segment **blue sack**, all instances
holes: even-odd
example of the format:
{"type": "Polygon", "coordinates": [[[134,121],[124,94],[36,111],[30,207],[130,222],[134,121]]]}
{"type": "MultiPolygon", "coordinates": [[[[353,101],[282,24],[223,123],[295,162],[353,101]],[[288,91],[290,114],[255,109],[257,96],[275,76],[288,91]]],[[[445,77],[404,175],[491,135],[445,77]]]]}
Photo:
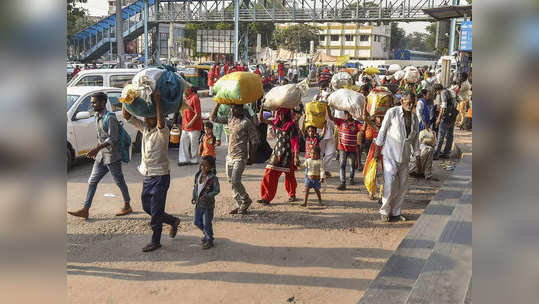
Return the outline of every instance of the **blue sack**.
{"type": "MultiPolygon", "coordinates": [[[[178,112],[183,99],[184,86],[179,75],[175,73],[176,69],[171,66],[160,66],[158,67],[165,70],[157,81],[156,90],[159,90],[161,94],[161,102],[163,114],[166,115],[178,112]]],[[[156,117],[156,108],[153,102],[149,103],[140,97],[134,100],[131,104],[124,104],[127,109],[131,114],[142,117],[156,117]]]]}
{"type": "MultiPolygon", "coordinates": [[[[129,135],[125,129],[124,130],[123,123],[118,121],[119,125],[120,145],[120,150],[121,158],[122,162],[127,163],[130,161],[131,151],[131,139],[129,135]]],[[[110,115],[114,115],[116,114],[107,111],[104,116],[103,121],[103,128],[107,133],[108,131],[108,125],[109,117],[110,115]]]]}

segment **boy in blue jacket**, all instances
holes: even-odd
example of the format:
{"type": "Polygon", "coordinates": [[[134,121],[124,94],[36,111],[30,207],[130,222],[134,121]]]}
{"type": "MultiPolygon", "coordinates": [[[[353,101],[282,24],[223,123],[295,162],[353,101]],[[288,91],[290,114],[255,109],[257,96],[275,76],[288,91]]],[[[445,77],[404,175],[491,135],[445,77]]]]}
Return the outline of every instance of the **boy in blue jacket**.
{"type": "Polygon", "coordinates": [[[192,203],[195,204],[195,211],[194,224],[205,234],[201,240],[203,244],[202,249],[210,249],[213,245],[213,239],[214,241],[212,223],[214,214],[215,202],[215,197],[220,191],[219,181],[216,175],[215,164],[215,159],[210,155],[202,157],[200,169],[195,176],[192,203]]]}

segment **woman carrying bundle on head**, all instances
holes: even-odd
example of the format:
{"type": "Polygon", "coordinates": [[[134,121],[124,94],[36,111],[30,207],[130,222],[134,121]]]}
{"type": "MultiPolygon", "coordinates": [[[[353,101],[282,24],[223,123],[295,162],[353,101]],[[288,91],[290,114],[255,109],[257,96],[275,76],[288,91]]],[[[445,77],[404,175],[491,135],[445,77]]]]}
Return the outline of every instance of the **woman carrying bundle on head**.
{"type": "Polygon", "coordinates": [[[295,176],[295,171],[297,168],[299,147],[298,140],[298,127],[293,118],[292,110],[285,108],[277,108],[275,119],[271,121],[264,118],[262,109],[259,113],[259,121],[270,125],[276,131],[277,142],[274,148],[261,183],[261,199],[256,202],[267,205],[272,201],[275,196],[278,184],[278,180],[282,173],[285,173],[285,187],[288,193],[290,203],[296,201],[296,192],[297,182],[295,176]]]}

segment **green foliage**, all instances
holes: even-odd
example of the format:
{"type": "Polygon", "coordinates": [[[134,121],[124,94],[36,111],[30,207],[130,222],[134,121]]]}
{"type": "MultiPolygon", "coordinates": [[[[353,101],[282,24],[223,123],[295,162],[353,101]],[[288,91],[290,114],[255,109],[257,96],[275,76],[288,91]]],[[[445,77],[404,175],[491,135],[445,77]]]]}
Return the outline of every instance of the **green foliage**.
{"type": "Polygon", "coordinates": [[[395,23],[391,23],[391,30],[390,49],[393,49],[392,50],[404,48],[405,44],[406,44],[405,37],[406,36],[405,32],[402,28],[398,26],[398,24],[394,22],[395,23]]]}
{"type": "MultiPolygon", "coordinates": [[[[273,36],[274,46],[293,51],[299,51],[308,52],[310,48],[310,41],[319,41],[319,31],[318,27],[306,24],[298,24],[287,27],[283,29],[278,29],[273,32],[273,36]]],[[[315,43],[316,48],[317,43],[315,43]]]]}
{"type": "Polygon", "coordinates": [[[75,34],[91,24],[87,17],[87,11],[84,9],[78,6],[78,4],[85,3],[88,1],[86,0],[67,0],[67,8],[66,12],[67,14],[66,18],[67,28],[67,36],[68,40],[75,34]]]}

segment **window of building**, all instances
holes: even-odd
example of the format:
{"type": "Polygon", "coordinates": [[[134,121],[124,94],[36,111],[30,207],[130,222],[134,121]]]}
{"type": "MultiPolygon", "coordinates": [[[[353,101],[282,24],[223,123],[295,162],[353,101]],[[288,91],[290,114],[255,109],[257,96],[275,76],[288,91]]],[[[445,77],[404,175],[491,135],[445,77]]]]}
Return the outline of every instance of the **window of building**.
{"type": "Polygon", "coordinates": [[[320,42],[325,42],[326,36],[324,35],[320,35],[320,42]]]}
{"type": "Polygon", "coordinates": [[[111,88],[112,87],[122,88],[128,83],[130,83],[134,76],[134,74],[125,74],[121,75],[111,75],[109,80],[111,88]]]}
{"type": "Polygon", "coordinates": [[[339,40],[339,36],[337,35],[331,35],[331,41],[334,42],[338,42],[339,40]]]}
{"type": "Polygon", "coordinates": [[[365,41],[369,41],[369,35],[360,35],[360,41],[365,42],[365,41]]]}
{"type": "Polygon", "coordinates": [[[345,35],[345,41],[349,42],[353,41],[353,35],[345,35]]]}
{"type": "Polygon", "coordinates": [[[374,39],[373,37],[374,41],[375,42],[376,42],[378,38],[378,35],[373,35],[374,39]]]}

